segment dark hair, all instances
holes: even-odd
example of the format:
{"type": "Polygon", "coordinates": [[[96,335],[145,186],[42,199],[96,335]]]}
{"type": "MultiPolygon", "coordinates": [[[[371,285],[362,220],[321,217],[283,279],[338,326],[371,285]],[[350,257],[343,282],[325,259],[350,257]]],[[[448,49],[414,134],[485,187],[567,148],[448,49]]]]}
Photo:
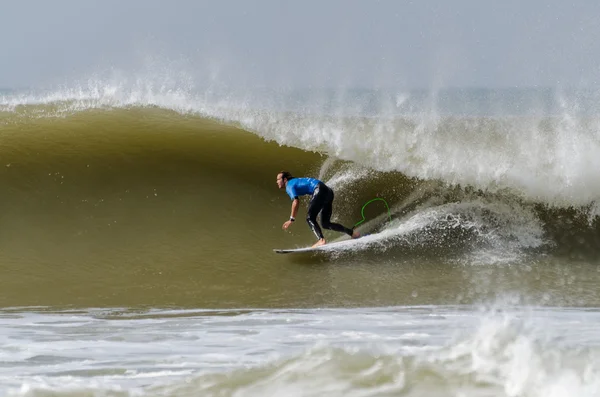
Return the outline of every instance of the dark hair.
{"type": "Polygon", "coordinates": [[[282,175],[281,179],[283,180],[284,179],[290,180],[294,178],[290,172],[286,171],[281,171],[278,173],[282,175]]]}

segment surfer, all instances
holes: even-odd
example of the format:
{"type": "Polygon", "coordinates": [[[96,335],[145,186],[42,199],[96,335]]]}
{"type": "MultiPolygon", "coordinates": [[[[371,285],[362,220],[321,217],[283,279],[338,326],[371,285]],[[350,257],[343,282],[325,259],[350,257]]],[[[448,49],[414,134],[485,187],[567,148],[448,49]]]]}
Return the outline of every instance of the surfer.
{"type": "Polygon", "coordinates": [[[359,233],[340,224],[330,222],[332,211],[332,204],[334,197],[334,193],[332,189],[319,180],[314,178],[304,177],[296,178],[286,171],[281,171],[277,176],[277,184],[280,189],[285,189],[292,201],[292,206],[290,219],[283,224],[282,228],[286,231],[295,219],[299,204],[299,196],[308,195],[312,195],[308,206],[307,217],[306,219],[308,224],[318,240],[312,247],[316,247],[326,244],[322,231],[316,219],[317,215],[321,212],[321,220],[323,228],[345,233],[354,238],[360,237],[359,233]]]}

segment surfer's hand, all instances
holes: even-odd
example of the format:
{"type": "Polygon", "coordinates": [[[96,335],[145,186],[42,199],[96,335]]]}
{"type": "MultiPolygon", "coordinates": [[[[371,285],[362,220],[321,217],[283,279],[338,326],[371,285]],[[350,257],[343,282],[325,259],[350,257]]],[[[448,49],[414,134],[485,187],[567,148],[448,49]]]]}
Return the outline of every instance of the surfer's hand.
{"type": "Polygon", "coordinates": [[[288,228],[292,223],[292,222],[293,221],[289,220],[287,221],[283,224],[282,229],[287,230],[288,228]]]}

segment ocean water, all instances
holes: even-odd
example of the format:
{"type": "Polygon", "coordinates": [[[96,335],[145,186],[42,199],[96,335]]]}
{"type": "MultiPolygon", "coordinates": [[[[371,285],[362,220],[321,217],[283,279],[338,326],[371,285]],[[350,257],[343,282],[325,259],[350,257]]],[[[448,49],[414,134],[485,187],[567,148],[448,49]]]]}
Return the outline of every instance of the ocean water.
{"type": "MultiPolygon", "coordinates": [[[[0,237],[0,393],[12,396],[352,395],[453,396],[594,396],[600,394],[598,342],[599,267],[600,127],[596,92],[550,89],[406,91],[398,90],[255,90],[244,92],[190,87],[174,80],[132,79],[97,79],[46,89],[0,93],[0,183],[3,188],[0,237]],[[290,200],[275,184],[276,173],[285,169],[297,176],[316,176],[335,189],[334,220],[349,226],[360,222],[359,231],[370,236],[317,254],[277,255],[272,249],[307,246],[315,240],[304,220],[305,199],[296,222],[287,233],[280,228],[289,216],[290,200]],[[363,207],[372,198],[385,199],[391,214],[380,200],[363,207]]],[[[325,233],[330,242],[346,238],[333,232],[325,233]]]]}

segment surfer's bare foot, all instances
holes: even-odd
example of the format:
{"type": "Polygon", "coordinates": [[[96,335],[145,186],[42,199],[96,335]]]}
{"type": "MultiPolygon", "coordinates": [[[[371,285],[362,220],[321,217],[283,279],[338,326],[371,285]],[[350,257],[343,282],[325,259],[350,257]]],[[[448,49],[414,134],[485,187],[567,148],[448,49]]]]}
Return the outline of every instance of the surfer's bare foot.
{"type": "Polygon", "coordinates": [[[352,238],[355,239],[360,237],[360,233],[356,230],[354,230],[352,234],[352,238]]]}
{"type": "Polygon", "coordinates": [[[326,240],[325,239],[321,239],[317,241],[312,247],[313,248],[324,245],[326,244],[326,240]]]}

